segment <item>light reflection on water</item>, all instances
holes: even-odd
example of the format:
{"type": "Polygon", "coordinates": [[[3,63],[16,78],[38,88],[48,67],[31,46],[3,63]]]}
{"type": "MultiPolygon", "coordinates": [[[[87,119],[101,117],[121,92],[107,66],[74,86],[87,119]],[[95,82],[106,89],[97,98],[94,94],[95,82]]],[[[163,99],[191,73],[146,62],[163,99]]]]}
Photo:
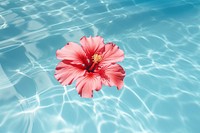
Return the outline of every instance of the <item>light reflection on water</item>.
{"type": "Polygon", "coordinates": [[[200,123],[200,90],[200,62],[199,58],[200,52],[200,16],[200,0],[192,2],[188,0],[176,1],[164,1],[152,0],[148,1],[144,0],[127,1],[119,0],[118,2],[111,0],[88,1],[78,0],[72,2],[61,0],[56,1],[50,0],[40,1],[36,0],[26,1],[23,0],[14,2],[7,0],[5,1],[0,1],[0,110],[0,132],[5,133],[10,132],[28,133],[26,132],[41,133],[48,132],[52,133],[81,132],[107,132],[126,133],[130,132],[139,133],[198,133],[200,130],[198,123],[200,123]],[[59,61],[55,58],[55,51],[60,48],[69,41],[78,42],[80,38],[85,35],[87,36],[94,35],[100,35],[105,38],[105,42],[112,41],[119,45],[125,52],[125,61],[120,63],[125,69],[127,74],[125,80],[125,84],[123,89],[119,91],[114,87],[109,88],[104,86],[102,90],[94,93],[94,99],[86,99],[80,98],[75,89],[73,83],[71,86],[63,87],[54,79],[54,70],[56,65],[59,61]]]}

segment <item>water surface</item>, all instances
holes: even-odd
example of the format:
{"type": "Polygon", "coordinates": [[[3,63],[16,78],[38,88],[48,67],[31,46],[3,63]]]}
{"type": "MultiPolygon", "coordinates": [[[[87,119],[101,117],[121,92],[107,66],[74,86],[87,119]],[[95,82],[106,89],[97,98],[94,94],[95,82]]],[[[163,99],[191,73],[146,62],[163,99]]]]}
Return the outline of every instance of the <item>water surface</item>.
{"type": "Polygon", "coordinates": [[[200,53],[200,0],[181,0],[177,1],[159,0],[120,0],[116,1],[112,0],[76,0],[72,1],[68,0],[20,0],[16,1],[6,0],[0,0],[0,114],[0,133],[7,133],[96,133],[196,133],[200,132],[200,61],[199,57],[200,53]],[[125,84],[122,90],[118,91],[115,87],[108,87],[104,86],[100,92],[94,92],[94,98],[90,99],[81,98],[77,93],[74,85],[63,87],[58,83],[54,77],[54,70],[59,60],[56,59],[55,52],[62,47],[69,41],[78,42],[82,36],[95,36],[98,35],[103,36],[106,42],[114,41],[125,53],[125,60],[120,63],[126,71],[125,84]]]}

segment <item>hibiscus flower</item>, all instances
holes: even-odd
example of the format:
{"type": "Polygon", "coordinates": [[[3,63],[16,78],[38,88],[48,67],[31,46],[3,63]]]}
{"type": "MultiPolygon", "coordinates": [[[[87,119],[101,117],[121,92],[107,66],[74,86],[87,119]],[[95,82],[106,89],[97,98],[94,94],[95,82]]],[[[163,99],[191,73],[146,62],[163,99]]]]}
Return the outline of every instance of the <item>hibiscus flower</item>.
{"type": "Polygon", "coordinates": [[[120,50],[118,46],[111,42],[106,44],[104,42],[103,38],[99,36],[86,38],[85,36],[80,39],[81,46],[75,43],[71,42],[67,44],[62,48],[56,52],[57,58],[62,61],[57,65],[55,72],[55,78],[63,85],[69,85],[76,80],[76,88],[81,97],[88,98],[93,97],[93,90],[99,91],[102,87],[102,84],[109,86],[116,86],[119,91],[123,86],[123,80],[125,76],[125,72],[123,68],[118,64],[115,63],[124,59],[124,51],[120,50]]]}

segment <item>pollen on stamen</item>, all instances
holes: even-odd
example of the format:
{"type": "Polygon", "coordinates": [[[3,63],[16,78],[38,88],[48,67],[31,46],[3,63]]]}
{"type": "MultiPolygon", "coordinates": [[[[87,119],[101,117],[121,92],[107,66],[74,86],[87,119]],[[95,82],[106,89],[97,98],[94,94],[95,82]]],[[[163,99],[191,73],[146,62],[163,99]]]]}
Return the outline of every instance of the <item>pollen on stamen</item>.
{"type": "Polygon", "coordinates": [[[102,60],[102,56],[98,54],[94,54],[92,57],[94,63],[98,63],[102,60]]]}

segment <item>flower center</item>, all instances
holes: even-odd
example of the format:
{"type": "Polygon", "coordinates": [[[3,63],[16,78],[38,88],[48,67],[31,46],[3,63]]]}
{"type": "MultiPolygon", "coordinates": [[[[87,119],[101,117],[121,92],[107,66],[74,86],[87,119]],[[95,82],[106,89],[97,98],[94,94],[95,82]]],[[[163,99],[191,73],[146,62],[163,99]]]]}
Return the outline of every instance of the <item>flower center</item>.
{"type": "Polygon", "coordinates": [[[89,71],[93,72],[98,63],[102,60],[102,56],[98,54],[94,54],[92,57],[92,61],[93,61],[92,65],[89,67],[89,71]]]}
{"type": "Polygon", "coordinates": [[[98,63],[102,60],[102,56],[98,54],[94,54],[92,57],[94,63],[98,63]]]}

